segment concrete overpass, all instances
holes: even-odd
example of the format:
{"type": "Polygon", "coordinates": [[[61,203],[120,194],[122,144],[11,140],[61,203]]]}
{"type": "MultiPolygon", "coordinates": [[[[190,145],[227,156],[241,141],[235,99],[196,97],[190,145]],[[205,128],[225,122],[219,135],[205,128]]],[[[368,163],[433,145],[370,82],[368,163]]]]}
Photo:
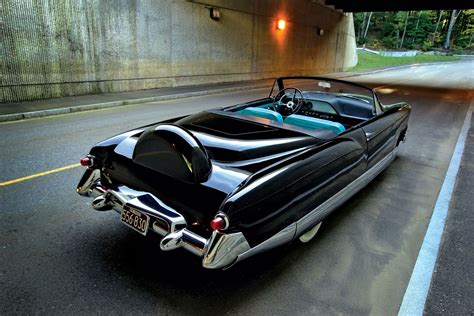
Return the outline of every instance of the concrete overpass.
{"type": "Polygon", "coordinates": [[[0,50],[2,57],[0,91],[0,103],[89,94],[125,91],[270,78],[283,75],[310,75],[340,71],[355,65],[357,61],[352,15],[346,12],[370,11],[466,8],[474,6],[473,1],[407,1],[287,0],[163,0],[121,1],[51,0],[44,1],[20,0],[5,0],[0,7],[0,50]],[[277,29],[278,20],[285,20],[286,26],[284,30],[277,29]]]}
{"type": "Polygon", "coordinates": [[[5,0],[0,9],[3,20],[0,30],[3,38],[0,45],[3,63],[0,90],[0,102],[12,102],[74,95],[137,90],[165,87],[268,78],[283,75],[307,75],[343,70],[356,64],[354,29],[351,14],[346,14],[317,2],[305,0],[204,0],[198,1],[168,0],[119,1],[99,0],[95,1],[59,0],[39,1],[5,0]],[[285,20],[287,26],[282,31],[276,28],[279,19],[285,20]],[[211,19],[211,9],[215,16],[211,19]]]}

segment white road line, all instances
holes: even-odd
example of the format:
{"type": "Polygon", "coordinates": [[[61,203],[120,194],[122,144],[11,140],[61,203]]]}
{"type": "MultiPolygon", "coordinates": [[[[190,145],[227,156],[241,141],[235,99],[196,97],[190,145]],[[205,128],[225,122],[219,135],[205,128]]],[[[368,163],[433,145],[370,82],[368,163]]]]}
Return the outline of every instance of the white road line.
{"type": "Polygon", "coordinates": [[[468,111],[465,119],[444,181],[434,208],[428,228],[426,233],[407,288],[398,314],[399,316],[412,315],[423,315],[424,308],[428,293],[437,257],[451,198],[465,145],[466,138],[470,125],[472,113],[472,104],[468,111]]]}

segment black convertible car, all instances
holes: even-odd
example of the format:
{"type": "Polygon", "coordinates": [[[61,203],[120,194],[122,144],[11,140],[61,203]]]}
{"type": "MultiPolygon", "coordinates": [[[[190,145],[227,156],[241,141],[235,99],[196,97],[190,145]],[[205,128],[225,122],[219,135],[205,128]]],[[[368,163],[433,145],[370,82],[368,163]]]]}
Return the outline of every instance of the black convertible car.
{"type": "Polygon", "coordinates": [[[372,180],[392,162],[399,145],[405,138],[411,107],[404,102],[391,105],[382,105],[373,90],[364,86],[339,80],[314,77],[287,77],[277,79],[269,97],[239,105],[206,111],[192,115],[168,120],[129,131],[96,144],[81,162],[87,168],[76,189],[80,195],[93,197],[92,208],[102,211],[113,209],[120,213],[121,222],[145,236],[150,230],[162,236],[160,247],[163,251],[183,248],[201,257],[203,266],[211,269],[226,268],[252,255],[297,239],[306,242],[313,238],[324,218],[372,180]]]}

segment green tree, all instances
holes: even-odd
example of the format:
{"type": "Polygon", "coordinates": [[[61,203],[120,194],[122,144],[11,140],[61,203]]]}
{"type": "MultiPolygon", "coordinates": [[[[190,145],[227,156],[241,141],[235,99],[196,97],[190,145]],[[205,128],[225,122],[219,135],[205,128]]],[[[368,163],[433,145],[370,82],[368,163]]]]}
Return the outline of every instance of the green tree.
{"type": "Polygon", "coordinates": [[[397,49],[402,48],[427,50],[432,49],[442,49],[443,44],[448,43],[450,48],[457,49],[473,49],[474,41],[474,10],[456,10],[455,16],[449,11],[439,11],[427,10],[425,11],[401,12],[364,12],[354,14],[354,19],[357,41],[359,45],[366,43],[368,47],[374,48],[391,49],[397,49]],[[450,19],[453,15],[454,20],[450,19]]]}

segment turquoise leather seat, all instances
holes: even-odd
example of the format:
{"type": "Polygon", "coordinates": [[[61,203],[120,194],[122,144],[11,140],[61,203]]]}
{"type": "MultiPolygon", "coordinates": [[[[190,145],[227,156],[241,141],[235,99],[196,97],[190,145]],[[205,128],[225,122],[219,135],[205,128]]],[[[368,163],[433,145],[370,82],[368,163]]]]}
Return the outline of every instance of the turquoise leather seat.
{"type": "Polygon", "coordinates": [[[327,120],[316,118],[310,117],[294,114],[292,114],[285,119],[283,123],[310,129],[327,129],[339,134],[345,131],[344,126],[340,123],[334,122],[327,120]]]}
{"type": "Polygon", "coordinates": [[[279,122],[283,122],[283,118],[281,114],[277,112],[268,109],[253,107],[248,107],[238,112],[250,116],[254,116],[267,119],[272,120],[279,122]]]}

